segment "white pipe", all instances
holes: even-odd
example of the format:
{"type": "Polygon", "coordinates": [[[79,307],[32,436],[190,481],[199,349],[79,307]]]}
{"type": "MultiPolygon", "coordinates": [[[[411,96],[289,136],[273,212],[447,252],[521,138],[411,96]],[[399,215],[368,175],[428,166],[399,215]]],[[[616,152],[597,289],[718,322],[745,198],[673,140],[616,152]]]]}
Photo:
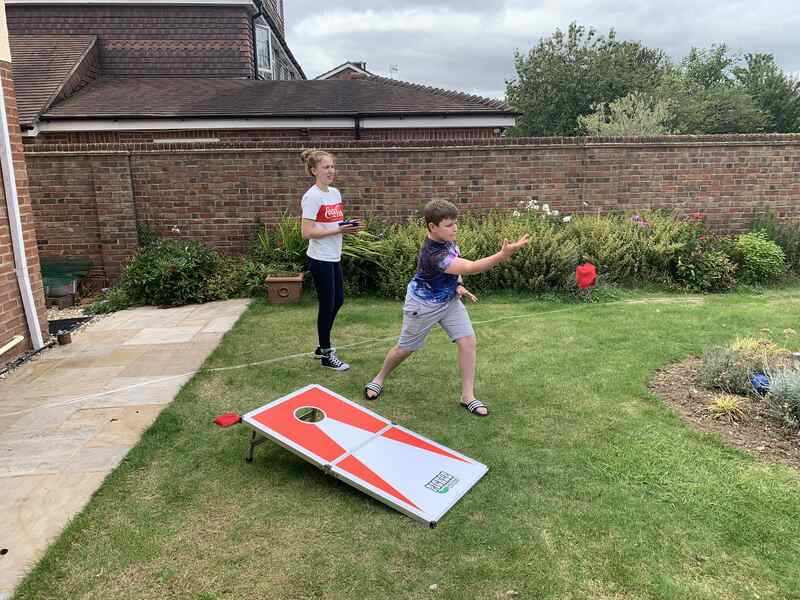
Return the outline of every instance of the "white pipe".
{"type": "Polygon", "coordinates": [[[0,163],[2,167],[6,201],[8,209],[8,217],[11,233],[15,270],[22,299],[28,327],[35,350],[41,349],[44,344],[29,276],[20,215],[14,166],[11,151],[10,136],[5,105],[5,92],[0,81],[0,163]]]}
{"type": "Polygon", "coordinates": [[[13,337],[10,342],[9,342],[0,348],[0,355],[4,354],[16,346],[24,340],[24,337],[20,335],[13,337]]]}

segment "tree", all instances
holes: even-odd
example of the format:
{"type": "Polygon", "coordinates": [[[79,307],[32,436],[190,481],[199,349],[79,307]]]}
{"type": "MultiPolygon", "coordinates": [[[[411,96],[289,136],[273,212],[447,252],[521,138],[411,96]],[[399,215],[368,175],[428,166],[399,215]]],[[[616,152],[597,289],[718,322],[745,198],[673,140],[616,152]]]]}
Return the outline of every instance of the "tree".
{"type": "Polygon", "coordinates": [[[595,105],[611,102],[634,91],[653,92],[670,63],[663,51],[648,48],[637,42],[618,41],[612,29],[606,37],[598,36],[595,30],[572,23],[565,34],[558,28],[553,35],[542,39],[526,56],[517,52],[515,56],[517,79],[507,82],[507,100],[521,114],[511,134],[538,136],[564,136],[579,135],[581,131],[577,118],[592,112],[595,105]]]}
{"type": "Polygon", "coordinates": [[[595,112],[589,115],[577,117],[579,124],[589,135],[598,136],[621,136],[658,135],[670,133],[667,123],[671,119],[670,104],[667,100],[658,100],[648,95],[638,92],[633,92],[611,103],[595,106],[595,112]]]}
{"type": "Polygon", "coordinates": [[[693,48],[678,68],[671,69],[662,79],[656,94],[659,98],[670,101],[672,116],[668,121],[669,128],[675,133],[694,134],[713,134],[759,132],[769,130],[772,124],[771,116],[760,107],[758,102],[745,87],[739,84],[734,75],[737,58],[729,55],[726,45],[718,45],[706,50],[693,48]]]}
{"type": "Polygon", "coordinates": [[[778,132],[800,132],[800,81],[787,76],[779,67],[771,54],[758,54],[746,54],[744,58],[744,66],[733,68],[733,74],[737,81],[757,102],[761,110],[770,115],[772,123],[771,131],[778,132]]]}

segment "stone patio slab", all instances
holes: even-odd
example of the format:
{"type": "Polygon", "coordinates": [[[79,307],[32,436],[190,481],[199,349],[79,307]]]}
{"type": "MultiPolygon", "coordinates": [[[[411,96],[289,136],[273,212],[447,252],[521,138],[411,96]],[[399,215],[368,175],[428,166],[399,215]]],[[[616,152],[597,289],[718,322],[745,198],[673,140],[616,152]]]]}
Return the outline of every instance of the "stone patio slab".
{"type": "Polygon", "coordinates": [[[250,301],[242,299],[170,309],[142,307],[104,316],[73,333],[73,343],[48,349],[0,382],[0,504],[0,547],[9,551],[0,557],[0,600],[10,598],[13,590],[75,514],[82,510],[108,474],[122,461],[144,432],[199,369],[226,332],[246,309],[250,301]]]}

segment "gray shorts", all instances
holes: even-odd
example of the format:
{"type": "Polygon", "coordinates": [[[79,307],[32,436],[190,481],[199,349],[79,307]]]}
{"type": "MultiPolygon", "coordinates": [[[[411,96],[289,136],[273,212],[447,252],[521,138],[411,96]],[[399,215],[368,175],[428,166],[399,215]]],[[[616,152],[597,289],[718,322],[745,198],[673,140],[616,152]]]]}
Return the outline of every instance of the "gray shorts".
{"type": "Polygon", "coordinates": [[[437,323],[441,326],[452,341],[475,334],[468,314],[460,298],[456,297],[445,303],[437,304],[419,300],[408,291],[403,308],[403,323],[397,346],[406,350],[416,350],[422,347],[428,334],[437,323]]]}

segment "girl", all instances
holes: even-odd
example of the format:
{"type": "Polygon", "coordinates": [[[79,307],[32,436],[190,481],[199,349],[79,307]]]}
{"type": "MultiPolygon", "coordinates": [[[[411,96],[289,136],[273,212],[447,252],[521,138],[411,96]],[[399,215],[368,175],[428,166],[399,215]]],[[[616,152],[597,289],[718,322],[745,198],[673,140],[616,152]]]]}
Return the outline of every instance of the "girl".
{"type": "Polygon", "coordinates": [[[345,221],[341,195],[332,185],[335,175],[334,155],[320,150],[305,150],[300,154],[308,174],[316,179],[315,184],[303,195],[301,231],[303,238],[310,241],[307,252],[309,269],[312,274],[319,301],[317,324],[319,344],[314,353],[314,357],[321,360],[322,366],[339,371],[347,370],[350,365],[338,359],[330,341],[331,330],[338,311],[344,302],[343,278],[341,264],[342,237],[344,233],[352,234],[364,228],[358,221],[345,221]]]}

